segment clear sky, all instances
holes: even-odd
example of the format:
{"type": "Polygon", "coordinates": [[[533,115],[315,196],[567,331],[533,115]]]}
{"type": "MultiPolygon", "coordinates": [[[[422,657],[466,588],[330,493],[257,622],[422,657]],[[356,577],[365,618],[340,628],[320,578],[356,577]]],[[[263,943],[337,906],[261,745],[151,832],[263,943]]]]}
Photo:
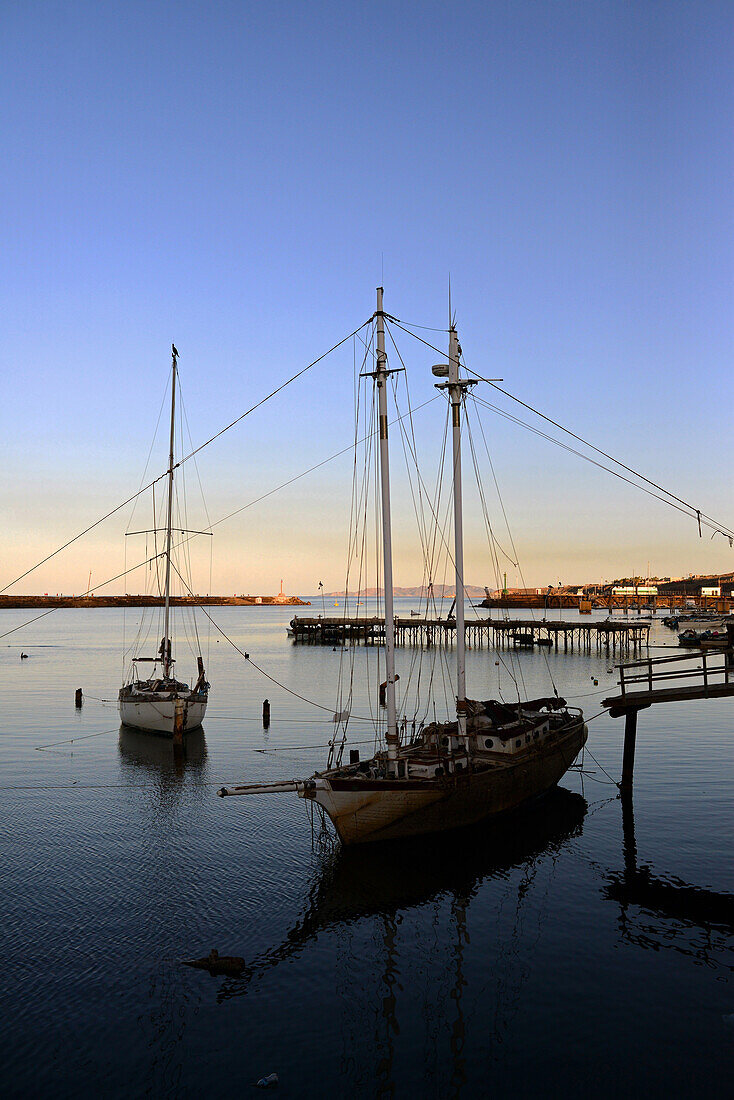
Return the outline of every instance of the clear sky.
{"type": "MultiPolygon", "coordinates": [[[[6,2],[0,5],[0,183],[1,267],[0,586],[138,488],[166,384],[171,340],[176,341],[192,439],[198,443],[359,325],[374,310],[374,287],[385,283],[385,309],[414,323],[445,326],[448,273],[466,362],[724,522],[732,524],[732,220],[734,7],[729,3],[623,2],[304,3],[6,2]]],[[[636,573],[734,570],[734,550],[662,505],[487,412],[483,421],[528,584],[581,580],[636,573]]],[[[216,529],[213,588],[223,591],[303,592],[343,586],[350,467],[348,455],[216,529]]],[[[353,353],[351,344],[202,454],[199,466],[213,520],[351,442],[353,353]]],[[[120,569],[127,514],[111,521],[17,586],[18,592],[75,591],[120,569]]],[[[422,570],[397,466],[396,584],[418,583],[422,570]]],[[[468,494],[466,581],[493,584],[477,508],[468,494]]],[[[415,404],[432,395],[432,352],[403,338],[415,404]]],[[[416,433],[434,439],[442,419],[435,404],[416,416],[416,433]]],[[[160,435],[151,469],[165,467],[165,441],[160,435]]]]}

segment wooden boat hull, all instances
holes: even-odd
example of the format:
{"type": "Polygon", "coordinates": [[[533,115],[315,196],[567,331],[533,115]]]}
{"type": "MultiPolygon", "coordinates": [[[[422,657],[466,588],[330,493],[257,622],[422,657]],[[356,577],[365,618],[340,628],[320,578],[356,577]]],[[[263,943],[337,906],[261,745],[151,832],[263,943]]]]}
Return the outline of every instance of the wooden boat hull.
{"type": "MultiPolygon", "coordinates": [[[[138,699],[128,697],[119,699],[118,706],[121,722],[125,725],[146,732],[150,732],[172,737],[174,733],[175,711],[175,699],[160,700],[138,699]]],[[[207,698],[184,701],[184,732],[201,727],[207,707],[207,698]]]]}
{"type": "Polygon", "coordinates": [[[405,780],[368,781],[320,777],[317,789],[304,794],[323,807],[330,817],[342,842],[346,845],[407,837],[462,827],[514,809],[546,792],[556,785],[571,765],[585,743],[588,735],[587,727],[581,719],[568,730],[544,745],[535,745],[511,760],[488,770],[468,772],[433,781],[405,780]]]}

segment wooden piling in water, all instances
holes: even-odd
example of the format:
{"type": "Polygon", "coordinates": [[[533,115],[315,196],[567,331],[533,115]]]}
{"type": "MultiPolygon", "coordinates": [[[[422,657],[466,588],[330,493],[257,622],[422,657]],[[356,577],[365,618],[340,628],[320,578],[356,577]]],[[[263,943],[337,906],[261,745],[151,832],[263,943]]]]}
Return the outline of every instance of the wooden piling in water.
{"type": "Polygon", "coordinates": [[[185,724],[186,709],[184,700],[180,699],[176,699],[174,705],[174,722],[173,741],[174,745],[182,745],[183,741],[183,735],[185,724]]]}
{"type": "Polygon", "coordinates": [[[633,783],[634,763],[635,753],[638,709],[629,709],[625,716],[625,724],[622,775],[620,789],[626,792],[631,792],[633,783]]]}

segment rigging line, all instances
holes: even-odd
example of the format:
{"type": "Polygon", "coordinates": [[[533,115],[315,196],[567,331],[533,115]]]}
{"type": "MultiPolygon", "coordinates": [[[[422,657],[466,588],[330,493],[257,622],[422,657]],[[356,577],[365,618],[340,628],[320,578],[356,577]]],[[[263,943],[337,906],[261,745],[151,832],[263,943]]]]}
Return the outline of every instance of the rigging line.
{"type": "MultiPolygon", "coordinates": [[[[574,438],[596,452],[602,455],[648,484],[658,489],[667,496],[690,509],[693,514],[693,518],[696,518],[700,510],[684,500],[615,458],[571,431],[533,407],[518,398],[489,379],[484,377],[464,364],[465,369],[480,381],[485,382],[509,398],[574,438]]],[[[722,524],[709,515],[701,511],[701,517],[710,521],[707,525],[710,529],[713,525],[718,532],[728,537],[730,535],[734,537],[734,530],[722,524]]],[[[445,353],[415,333],[406,328],[394,318],[392,320],[408,334],[424,344],[432,350],[445,357],[445,353]]],[[[520,421],[523,426],[531,427],[520,421]]],[[[579,454],[574,450],[572,453],[579,454]]],[[[617,474],[614,476],[622,476],[617,474]]]]}
{"type": "MultiPolygon", "coordinates": [[[[168,393],[169,385],[167,381],[164,391],[154,431],[146,461],[140,481],[139,494],[143,492],[143,486],[150,462],[151,457],[155,443],[162,414],[168,393]]],[[[126,531],[129,531],[137,506],[137,498],[131,514],[126,531]]]]}
{"type": "MultiPolygon", "coordinates": [[[[481,420],[475,405],[473,409],[478,423],[491,471],[511,545],[516,559],[515,563],[521,578],[523,587],[528,588],[524,575],[519,556],[510,527],[498,481],[481,420]]],[[[543,656],[549,678],[554,691],[558,695],[557,687],[547,655],[544,650],[543,656]]],[[[474,446],[470,420],[468,413],[466,419],[472,452],[474,456],[474,446]]],[[[535,611],[531,608],[531,615],[535,622],[535,611]]]]}
{"type": "MultiPolygon", "coordinates": [[[[187,412],[183,396],[183,389],[180,378],[178,380],[179,403],[182,414],[182,419],[185,423],[189,444],[193,449],[193,441],[187,412]]],[[[204,511],[208,522],[211,522],[201,479],[198,463],[194,456],[194,466],[199,486],[204,511]]]]}
{"type": "MultiPolygon", "coordinates": [[[[558,447],[609,473],[617,478],[688,517],[697,520],[697,512],[688,512],[685,508],[639,484],[627,477],[546,433],[474,394],[475,402],[482,405],[502,417],[522,427],[554,444],[558,447]]],[[[701,512],[701,524],[729,538],[721,526],[705,520],[701,512]]]]}
{"type": "MultiPolygon", "coordinates": [[[[407,433],[404,425],[400,421],[400,432],[412,496],[423,549],[424,571],[427,564],[428,540],[428,527],[426,522],[421,483],[417,484],[419,508],[416,508],[412,480],[407,460],[406,445],[406,437],[407,433]]],[[[412,442],[412,448],[408,446],[416,466],[417,445],[413,420],[407,368],[393,335],[389,325],[387,330],[392,344],[403,368],[403,373],[408,411],[408,425],[412,442]]],[[[397,381],[393,379],[394,402],[397,410],[398,405],[397,396],[397,381]]]]}
{"type": "MultiPolygon", "coordinates": [[[[466,367],[469,373],[473,374],[478,380],[486,382],[501,393],[565,433],[614,463],[684,506],[695,513],[700,512],[697,508],[639,472],[603,450],[523,401],[493,382],[478,375],[476,371],[466,367]]],[[[712,523],[717,524],[716,520],[700,511],[701,516],[709,519],[712,523]]],[[[728,529],[733,535],[734,530],[728,529]]],[[[724,530],[719,532],[725,534],[724,530]]]]}
{"type": "MultiPolygon", "coordinates": [[[[334,713],[333,706],[328,707],[309,699],[288,687],[267,673],[229,637],[209,614],[204,606],[201,606],[201,610],[210,621],[214,627],[231,646],[253,667],[272,683],[293,696],[308,704],[328,713],[334,713]]],[[[171,562],[171,566],[177,574],[182,583],[188,590],[190,595],[194,596],[185,580],[177,568],[174,562],[171,562]]],[[[354,715],[349,717],[356,721],[366,721],[370,722],[373,720],[354,715]]]]}
{"type": "MultiPolygon", "coordinates": [[[[298,474],[211,524],[207,531],[225,522],[244,511],[266,499],[282,489],[287,487],[332,461],[348,453],[354,449],[355,444],[351,444],[298,474]]],[[[416,412],[435,401],[439,395],[436,395],[428,399],[414,410],[416,412]]],[[[364,436],[357,445],[363,444],[368,437],[364,436]]],[[[187,537],[191,539],[197,537],[198,532],[187,537]]],[[[390,427],[397,423],[397,419],[390,422],[390,427]]],[[[376,434],[377,428],[370,434],[376,434]]]]}
{"type": "MultiPolygon", "coordinates": [[[[444,533],[440,528],[440,518],[436,513],[429,498],[427,503],[433,515],[435,533],[439,535],[444,547],[448,560],[456,567],[453,555],[449,545],[448,540],[444,533]]],[[[498,657],[513,681],[517,689],[517,679],[505,662],[499,650],[495,650],[498,657]]],[[[466,590],[466,585],[463,584],[464,598],[471,600],[471,598],[466,590]]],[[[418,467],[416,472],[419,482],[424,483],[418,467]]],[[[424,491],[428,499],[428,493],[424,484],[424,491]]],[[[466,405],[464,402],[464,408],[466,412],[466,405]]],[[[414,459],[417,465],[417,458],[414,459]]],[[[418,408],[424,407],[420,405],[418,408]]],[[[447,400],[447,407],[449,403],[447,400]]]]}
{"type": "MultiPolygon", "coordinates": [[[[362,325],[275,389],[206,441],[182,458],[173,468],[178,469],[197,454],[300,377],[364,328],[370,322],[364,322],[362,325]]],[[[166,470],[142,488],[49,554],[30,568],[0,589],[0,594],[2,594],[81,538],[121,510],[158,482],[167,477],[170,471],[166,470]]]]}
{"type": "MultiPolygon", "coordinates": [[[[494,544],[499,545],[494,535],[489,516],[485,495],[481,481],[479,465],[474,444],[473,434],[471,428],[471,423],[465,401],[463,402],[465,414],[464,421],[470,449],[475,477],[477,482],[484,518],[490,540],[490,545],[494,548],[494,544]]],[[[518,661],[518,670],[523,688],[523,692],[527,694],[527,690],[524,677],[522,663],[518,661]]],[[[548,668],[552,686],[556,691],[556,686],[548,668]]],[[[497,561],[497,570],[499,573],[499,566],[497,561]]],[[[496,560],[496,549],[494,555],[496,560]]],[[[517,562],[512,563],[517,566],[517,562]]],[[[518,692],[518,702],[520,701],[518,692]]]]}
{"type": "Polygon", "coordinates": [[[370,319],[359,326],[332,347],[299,371],[258,402],[253,406],[219,431],[209,439],[183,458],[177,465],[181,466],[188,460],[205,448],[251,413],[275,396],[293,382],[299,378],[357,334],[370,323],[370,319]]]}

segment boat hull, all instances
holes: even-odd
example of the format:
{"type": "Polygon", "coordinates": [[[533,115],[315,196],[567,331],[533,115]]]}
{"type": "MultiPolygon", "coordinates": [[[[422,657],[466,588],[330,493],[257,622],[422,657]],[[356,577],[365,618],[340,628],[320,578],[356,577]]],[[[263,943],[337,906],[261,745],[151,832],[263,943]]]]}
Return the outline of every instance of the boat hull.
{"type": "MultiPolygon", "coordinates": [[[[175,699],[157,700],[127,697],[119,699],[118,706],[121,722],[125,725],[143,731],[172,737],[174,733],[175,717],[175,699]]],[[[183,711],[183,731],[195,730],[201,727],[206,712],[207,698],[192,700],[185,700],[183,711]]]]}
{"type": "Polygon", "coordinates": [[[535,746],[512,761],[494,768],[463,773],[443,782],[401,781],[364,782],[321,777],[317,789],[308,793],[329,815],[342,842],[346,845],[407,837],[459,828],[514,809],[546,792],[556,785],[574,761],[587,739],[587,728],[581,720],[562,735],[541,747],[535,746]]]}

